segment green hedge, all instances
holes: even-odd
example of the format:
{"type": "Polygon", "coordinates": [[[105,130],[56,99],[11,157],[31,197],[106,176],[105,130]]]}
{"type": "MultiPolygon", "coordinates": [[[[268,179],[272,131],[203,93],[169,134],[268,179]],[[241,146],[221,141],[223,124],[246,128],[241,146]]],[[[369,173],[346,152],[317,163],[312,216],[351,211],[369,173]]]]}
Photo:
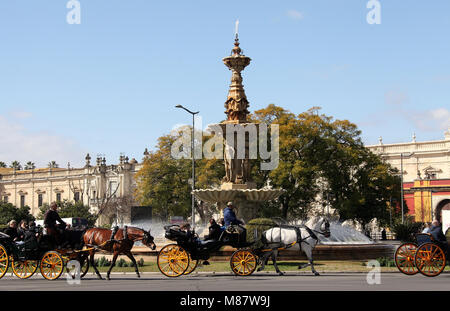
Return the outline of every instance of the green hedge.
{"type": "Polygon", "coordinates": [[[408,219],[408,220],[404,222],[404,224],[399,223],[394,225],[392,229],[392,230],[395,234],[397,239],[404,242],[414,242],[415,240],[415,234],[419,233],[423,225],[423,223],[419,222],[414,222],[408,219]]]}
{"type": "Polygon", "coordinates": [[[263,245],[259,241],[261,237],[261,236],[264,231],[274,227],[277,226],[277,223],[271,219],[265,218],[258,218],[250,220],[246,225],[247,233],[247,241],[249,242],[253,242],[257,241],[257,243],[253,246],[257,248],[263,245]],[[256,234],[257,236],[254,235],[256,234]],[[260,244],[262,245],[257,245],[260,244]]]}

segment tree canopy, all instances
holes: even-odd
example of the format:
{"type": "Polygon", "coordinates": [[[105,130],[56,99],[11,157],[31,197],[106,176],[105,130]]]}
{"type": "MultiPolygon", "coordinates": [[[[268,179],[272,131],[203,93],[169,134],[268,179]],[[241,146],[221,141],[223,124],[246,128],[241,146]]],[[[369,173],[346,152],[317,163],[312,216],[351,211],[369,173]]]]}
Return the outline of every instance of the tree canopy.
{"type": "Polygon", "coordinates": [[[296,115],[280,107],[270,105],[263,109],[256,111],[252,117],[255,121],[279,124],[280,132],[280,163],[277,169],[263,175],[263,179],[270,178],[274,186],[288,191],[279,198],[281,205],[280,216],[284,218],[293,217],[305,217],[319,198],[338,212],[342,220],[351,219],[358,220],[363,226],[375,218],[381,223],[385,223],[389,217],[387,202],[394,197],[399,203],[400,181],[396,175],[396,170],[388,164],[383,162],[381,158],[365,148],[360,137],[361,133],[356,125],[347,120],[335,120],[331,117],[320,113],[320,108],[314,107],[305,112],[296,115]]]}
{"type": "MultiPolygon", "coordinates": [[[[174,159],[171,155],[171,149],[173,142],[182,134],[180,132],[174,135],[170,134],[159,138],[156,150],[149,152],[143,162],[143,166],[136,176],[137,184],[136,197],[142,205],[151,206],[154,213],[161,218],[166,219],[171,216],[181,216],[186,217],[191,214],[191,186],[190,182],[192,175],[192,162],[189,158],[185,159],[174,159]]],[[[206,188],[219,185],[221,179],[224,175],[224,168],[221,160],[207,159],[200,159],[195,160],[196,172],[196,188],[206,188]]],[[[205,213],[201,206],[196,206],[196,211],[200,214],[201,218],[205,218],[205,213]]],[[[204,140],[208,137],[205,132],[204,140]]]]}
{"type": "Polygon", "coordinates": [[[10,221],[14,219],[18,224],[21,220],[25,220],[28,222],[35,219],[30,213],[30,208],[27,206],[22,207],[18,208],[13,205],[14,204],[8,203],[0,203],[0,223],[1,225],[5,225],[10,221]]]}

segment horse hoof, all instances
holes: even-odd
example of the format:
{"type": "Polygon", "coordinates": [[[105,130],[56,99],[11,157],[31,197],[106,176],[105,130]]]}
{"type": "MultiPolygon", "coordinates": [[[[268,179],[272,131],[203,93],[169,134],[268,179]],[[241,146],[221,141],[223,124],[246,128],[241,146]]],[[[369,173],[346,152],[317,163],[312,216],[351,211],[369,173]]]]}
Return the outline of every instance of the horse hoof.
{"type": "Polygon", "coordinates": [[[282,276],[286,273],[280,272],[278,272],[279,277],[280,276],[282,276]]]}
{"type": "Polygon", "coordinates": [[[142,276],[138,275],[136,276],[139,278],[142,276]]]}
{"type": "Polygon", "coordinates": [[[258,267],[257,272],[259,272],[263,269],[259,268],[258,267]]]}
{"type": "Polygon", "coordinates": [[[317,272],[314,272],[315,277],[316,276],[320,276],[321,275],[317,272]]]}

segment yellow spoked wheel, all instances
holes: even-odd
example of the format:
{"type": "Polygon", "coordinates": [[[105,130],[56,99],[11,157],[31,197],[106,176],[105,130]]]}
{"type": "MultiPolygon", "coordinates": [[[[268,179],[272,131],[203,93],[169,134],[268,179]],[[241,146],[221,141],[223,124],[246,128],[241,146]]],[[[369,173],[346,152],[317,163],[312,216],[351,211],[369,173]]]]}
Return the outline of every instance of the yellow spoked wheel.
{"type": "Polygon", "coordinates": [[[443,251],[437,244],[431,243],[425,243],[418,248],[415,257],[415,264],[419,272],[426,276],[431,277],[437,276],[444,270],[446,263],[446,257],[443,251]]]}
{"type": "Polygon", "coordinates": [[[47,279],[48,280],[54,280],[58,279],[61,275],[64,269],[64,262],[62,258],[57,252],[53,251],[48,251],[50,252],[45,253],[42,258],[40,264],[40,271],[43,277],[47,279]]]}
{"type": "Polygon", "coordinates": [[[233,272],[237,275],[242,276],[246,276],[250,275],[255,271],[257,264],[257,258],[255,254],[250,250],[246,249],[241,249],[243,250],[238,250],[233,253],[230,259],[230,265],[233,272]]]}
{"type": "Polygon", "coordinates": [[[417,250],[417,245],[414,243],[406,243],[397,248],[395,255],[395,262],[398,269],[403,273],[407,275],[413,275],[419,272],[415,265],[415,257],[417,250]]]}
{"type": "Polygon", "coordinates": [[[158,255],[157,260],[158,267],[161,272],[168,277],[177,277],[181,275],[188,269],[189,265],[189,254],[182,248],[176,244],[170,244],[163,247],[160,251],[158,255]]]}
{"type": "Polygon", "coordinates": [[[196,268],[198,264],[199,260],[194,260],[192,259],[190,254],[188,254],[189,256],[189,265],[185,272],[184,271],[184,275],[188,275],[193,272],[196,268]]]}
{"type": "Polygon", "coordinates": [[[2,278],[6,273],[8,269],[9,263],[9,258],[6,250],[4,246],[0,244],[0,278],[2,278]]]}
{"type": "Polygon", "coordinates": [[[25,279],[29,278],[37,271],[38,265],[39,265],[37,260],[32,260],[16,261],[12,260],[11,263],[11,267],[12,265],[13,272],[18,278],[25,279]]]}

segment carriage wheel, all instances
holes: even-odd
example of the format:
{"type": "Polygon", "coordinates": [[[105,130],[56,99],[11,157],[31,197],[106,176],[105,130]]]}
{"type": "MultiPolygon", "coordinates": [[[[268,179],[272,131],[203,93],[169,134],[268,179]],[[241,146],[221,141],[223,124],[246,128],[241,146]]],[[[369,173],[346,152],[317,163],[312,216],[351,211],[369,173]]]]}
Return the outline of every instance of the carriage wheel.
{"type": "Polygon", "coordinates": [[[446,257],[443,251],[437,244],[431,243],[425,243],[418,248],[415,257],[415,262],[416,266],[420,273],[424,275],[429,277],[433,277],[438,275],[444,270],[446,263],[446,257]]]}
{"type": "Polygon", "coordinates": [[[233,272],[237,275],[242,276],[246,276],[250,275],[255,271],[257,264],[257,258],[255,254],[251,250],[247,249],[241,249],[243,250],[238,250],[233,253],[230,259],[230,265],[233,272]]]}
{"type": "Polygon", "coordinates": [[[5,275],[8,269],[9,263],[9,258],[6,250],[4,246],[0,244],[0,279],[5,275]]]}
{"type": "Polygon", "coordinates": [[[45,253],[42,258],[40,264],[40,271],[43,277],[47,279],[48,280],[54,280],[58,279],[61,275],[64,269],[64,262],[62,258],[57,252],[53,251],[48,251],[50,252],[45,253]]]}
{"type": "Polygon", "coordinates": [[[419,272],[418,271],[415,265],[415,256],[417,249],[417,244],[413,243],[406,243],[398,247],[395,253],[395,262],[398,269],[403,273],[407,275],[413,275],[419,272]]]}
{"type": "Polygon", "coordinates": [[[199,260],[194,260],[192,259],[190,253],[189,256],[189,265],[185,272],[184,271],[184,275],[188,275],[193,272],[196,268],[198,264],[199,260]]]}
{"type": "Polygon", "coordinates": [[[157,262],[159,270],[165,275],[169,277],[177,277],[181,275],[188,269],[189,265],[189,254],[181,247],[176,244],[170,244],[163,247],[160,251],[157,258],[157,262]]]}
{"type": "Polygon", "coordinates": [[[16,261],[12,260],[11,262],[12,270],[13,268],[13,273],[19,278],[23,279],[27,279],[31,277],[36,272],[39,265],[39,264],[37,260],[32,260],[16,261]]]}

